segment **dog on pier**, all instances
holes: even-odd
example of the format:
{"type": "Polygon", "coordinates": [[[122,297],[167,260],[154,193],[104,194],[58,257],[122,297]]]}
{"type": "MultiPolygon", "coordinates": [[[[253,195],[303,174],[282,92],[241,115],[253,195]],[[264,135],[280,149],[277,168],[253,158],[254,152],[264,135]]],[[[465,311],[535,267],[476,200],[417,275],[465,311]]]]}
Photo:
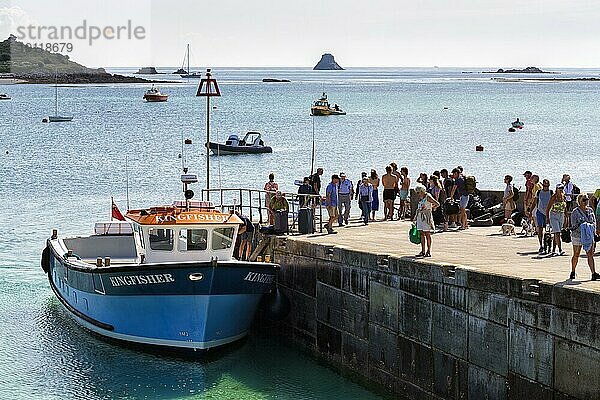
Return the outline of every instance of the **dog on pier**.
{"type": "Polygon", "coordinates": [[[536,232],[535,226],[534,225],[531,220],[525,217],[523,217],[521,223],[522,230],[521,230],[520,234],[522,234],[526,236],[535,236],[536,232]]]}
{"type": "Polygon", "coordinates": [[[544,234],[543,239],[543,249],[544,253],[549,254],[551,251],[553,240],[552,234],[551,232],[547,230],[544,234]]]}
{"type": "Polygon", "coordinates": [[[505,223],[502,224],[501,231],[503,236],[507,236],[516,235],[514,222],[512,219],[508,219],[505,223]]]}

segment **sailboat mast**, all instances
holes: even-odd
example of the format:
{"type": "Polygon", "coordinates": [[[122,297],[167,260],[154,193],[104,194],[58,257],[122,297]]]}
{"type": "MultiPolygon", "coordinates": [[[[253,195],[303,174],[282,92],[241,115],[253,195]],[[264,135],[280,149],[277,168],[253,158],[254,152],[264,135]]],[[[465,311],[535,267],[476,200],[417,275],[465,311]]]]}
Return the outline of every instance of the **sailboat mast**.
{"type": "Polygon", "coordinates": [[[190,72],[190,46],[188,42],[187,47],[187,73],[189,76],[190,72]]]}
{"type": "Polygon", "coordinates": [[[57,94],[58,90],[57,79],[57,70],[55,73],[55,116],[58,115],[57,106],[57,94]]]}

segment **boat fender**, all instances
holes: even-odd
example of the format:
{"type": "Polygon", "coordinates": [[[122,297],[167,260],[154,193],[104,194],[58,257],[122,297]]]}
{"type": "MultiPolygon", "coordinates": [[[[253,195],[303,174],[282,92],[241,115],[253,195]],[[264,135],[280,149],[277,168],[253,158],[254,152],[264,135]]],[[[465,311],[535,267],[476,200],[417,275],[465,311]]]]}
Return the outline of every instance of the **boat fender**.
{"type": "Polygon", "coordinates": [[[266,317],[272,320],[277,321],[283,320],[289,313],[291,308],[291,304],[289,298],[276,287],[276,288],[269,293],[264,295],[261,301],[261,307],[264,311],[266,317]]]}
{"type": "Polygon", "coordinates": [[[43,249],[41,256],[41,266],[42,268],[45,273],[49,273],[50,269],[50,249],[47,247],[43,249]]]}

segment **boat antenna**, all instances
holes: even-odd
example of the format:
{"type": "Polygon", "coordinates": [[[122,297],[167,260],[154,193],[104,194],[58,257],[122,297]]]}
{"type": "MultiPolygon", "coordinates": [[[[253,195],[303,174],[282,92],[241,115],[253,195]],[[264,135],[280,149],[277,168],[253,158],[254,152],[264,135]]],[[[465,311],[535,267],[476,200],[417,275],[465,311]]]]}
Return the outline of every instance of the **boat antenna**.
{"type": "Polygon", "coordinates": [[[311,162],[311,167],[310,174],[311,176],[314,174],[314,170],[315,150],[315,121],[314,116],[311,116],[312,122],[312,143],[311,162]]]}
{"type": "Polygon", "coordinates": [[[127,208],[128,212],[130,210],[129,193],[129,184],[128,165],[128,156],[126,153],[125,158],[125,162],[126,182],[126,196],[127,208]]]}
{"type": "Polygon", "coordinates": [[[216,79],[212,78],[211,69],[207,69],[205,78],[201,79],[196,95],[198,97],[206,97],[206,102],[207,106],[206,111],[206,141],[205,145],[206,155],[206,186],[207,200],[210,201],[210,127],[210,97],[220,97],[221,95],[216,79]]]}

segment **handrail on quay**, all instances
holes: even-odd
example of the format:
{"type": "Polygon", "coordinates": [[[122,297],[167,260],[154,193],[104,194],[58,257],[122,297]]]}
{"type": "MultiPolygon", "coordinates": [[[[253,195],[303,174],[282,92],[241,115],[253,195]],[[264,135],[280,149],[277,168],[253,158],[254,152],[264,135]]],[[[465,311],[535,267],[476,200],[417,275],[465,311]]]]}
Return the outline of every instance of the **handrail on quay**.
{"type": "MultiPolygon", "coordinates": [[[[238,188],[216,188],[206,189],[201,190],[201,200],[211,200],[216,208],[223,212],[227,212],[234,209],[239,210],[242,214],[246,215],[254,222],[264,225],[268,224],[269,219],[268,215],[267,198],[274,197],[277,192],[256,189],[238,188]]],[[[286,193],[282,193],[289,205],[289,229],[290,233],[298,233],[298,213],[302,205],[313,209],[313,215],[315,226],[318,228],[319,232],[323,232],[324,222],[323,220],[324,214],[321,195],[317,195],[286,193]]]]}

